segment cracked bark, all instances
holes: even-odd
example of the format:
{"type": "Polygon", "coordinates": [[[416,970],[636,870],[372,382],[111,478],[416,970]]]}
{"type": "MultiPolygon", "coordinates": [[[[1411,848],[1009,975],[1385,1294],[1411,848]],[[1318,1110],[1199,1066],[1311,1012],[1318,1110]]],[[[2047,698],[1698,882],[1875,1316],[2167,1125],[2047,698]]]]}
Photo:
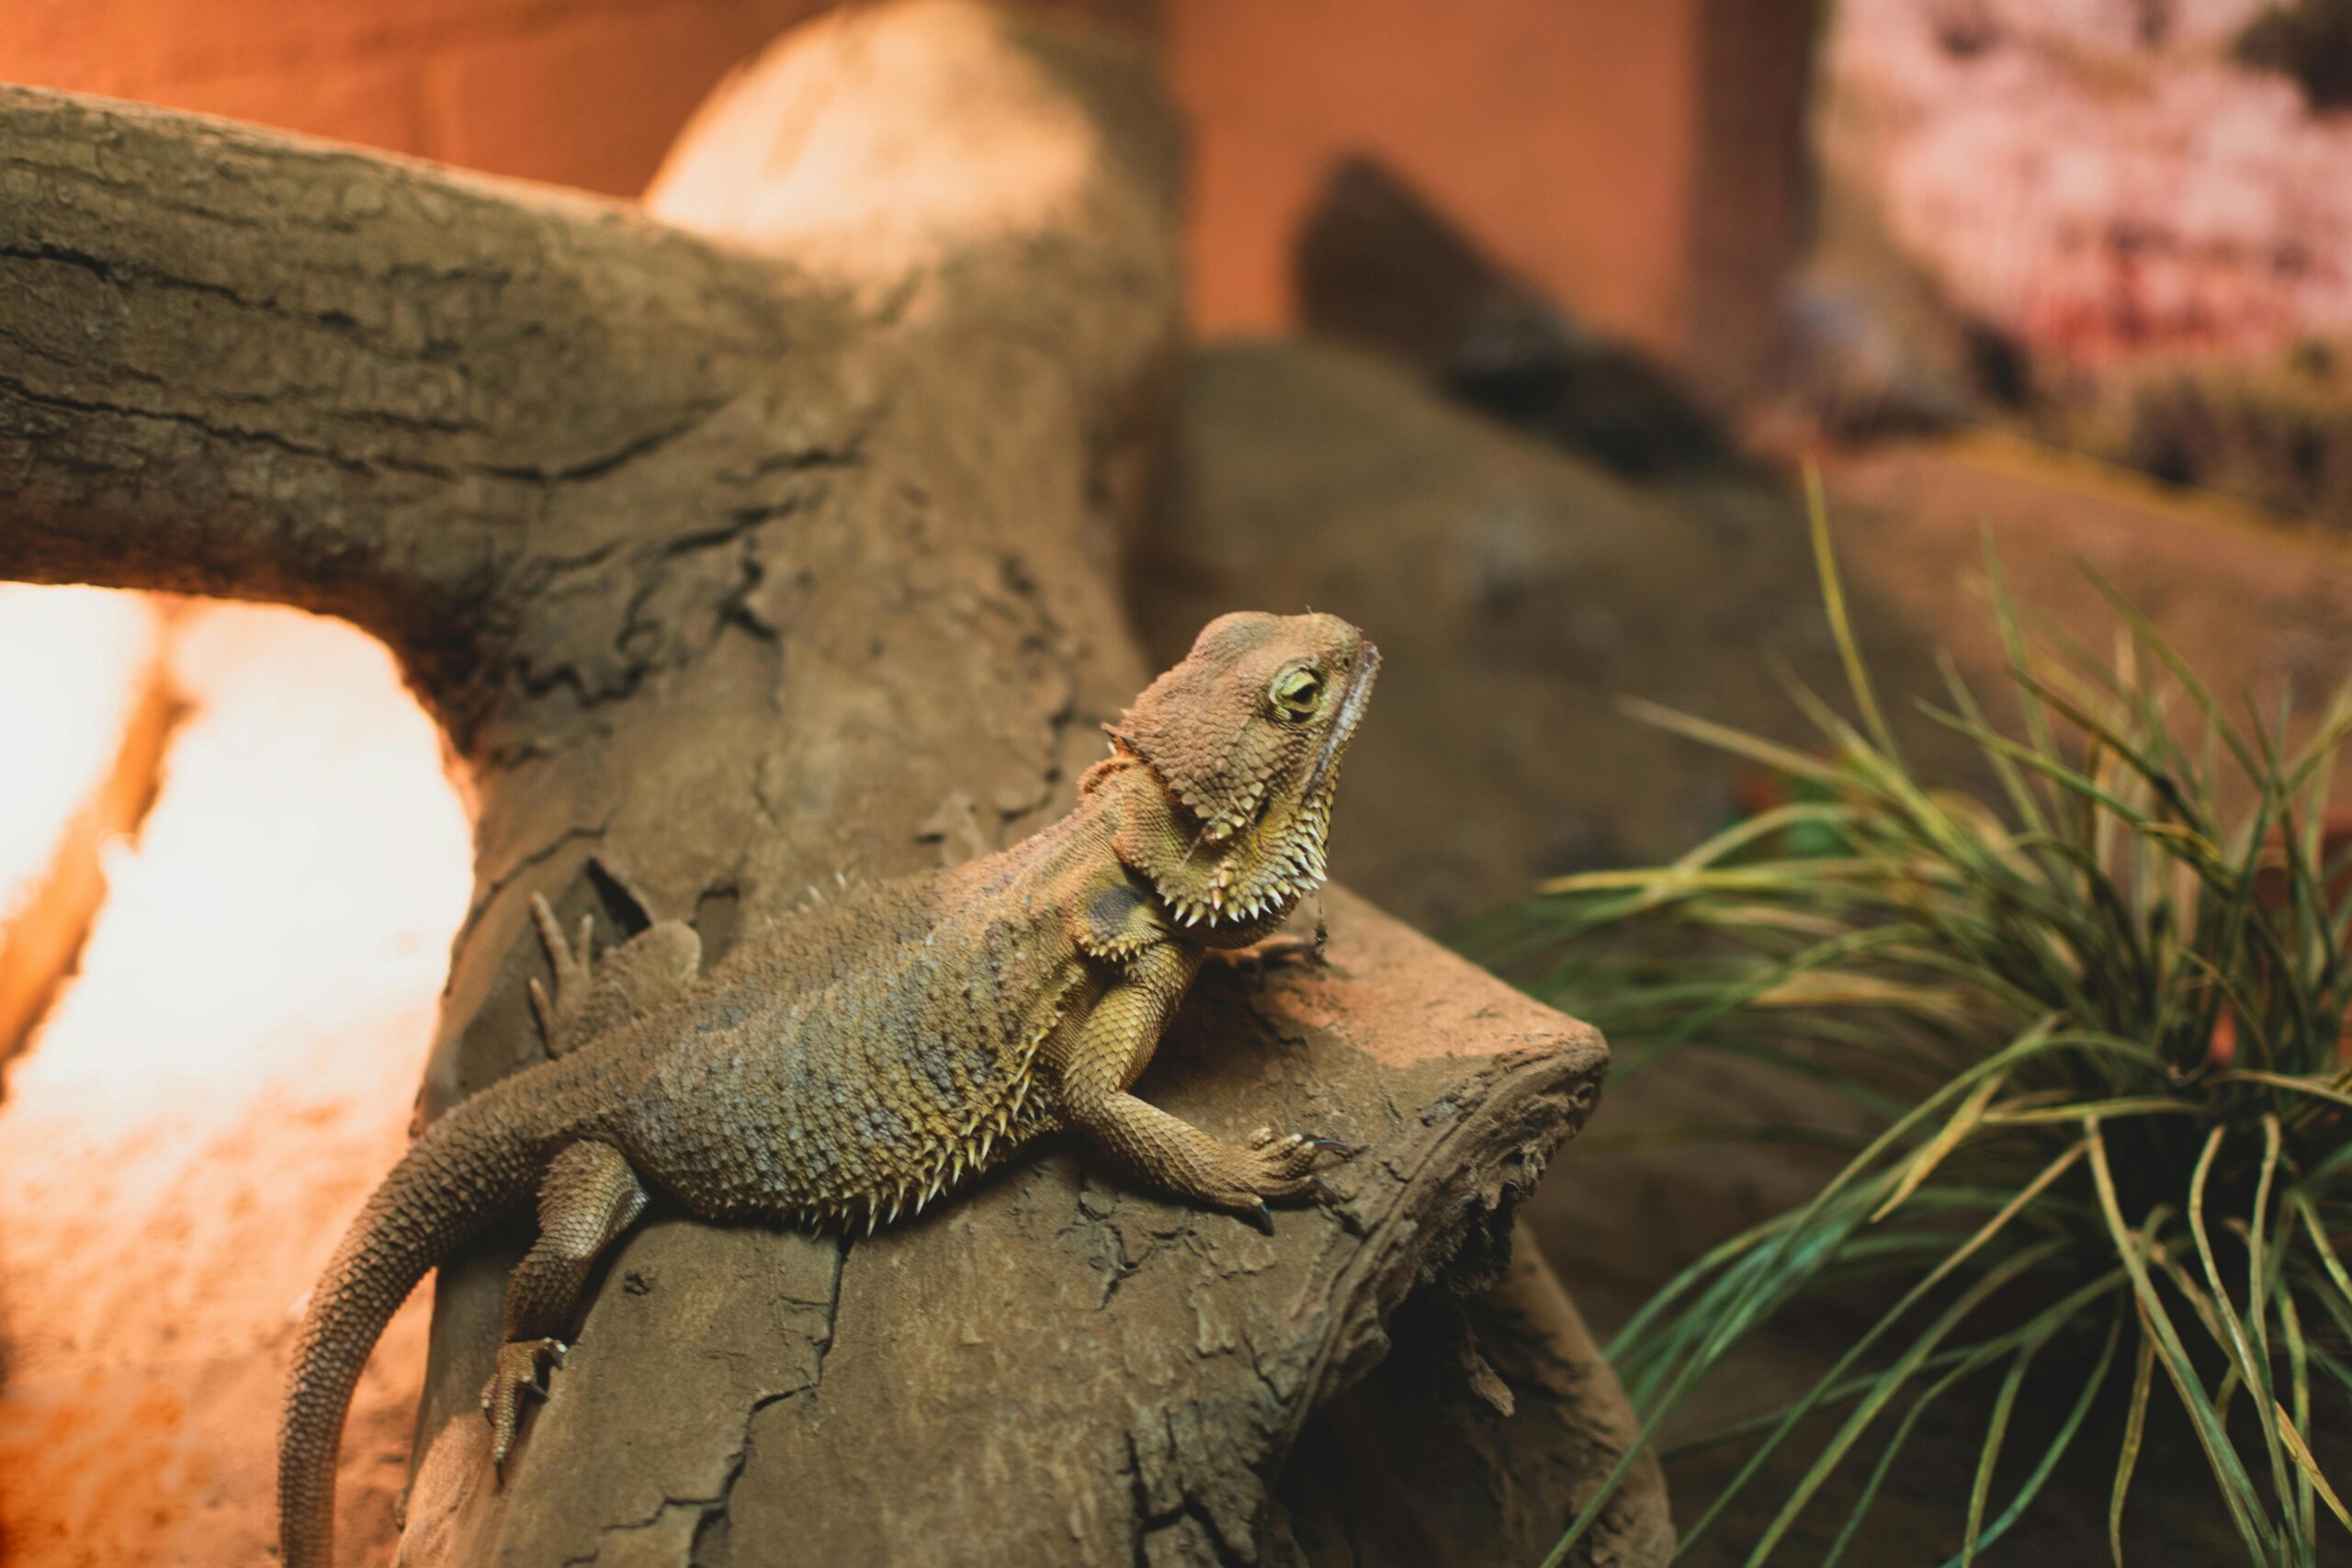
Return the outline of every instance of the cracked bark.
{"type": "MultiPolygon", "coordinates": [[[[1118,552],[1148,477],[1177,321],[1175,132],[1144,60],[1115,39],[944,3],[860,9],[804,29],[720,90],[642,209],[465,175],[189,117],[25,90],[0,96],[0,574],[279,600],[350,618],[387,640],[445,728],[478,804],[477,896],[459,938],[424,1106],[428,1116],[536,1055],[524,990],[541,962],[525,912],[534,891],[622,936],[662,916],[695,919],[709,962],[752,925],[854,878],[935,864],[954,838],[1009,842],[1061,809],[1109,718],[1147,676],[1116,597],[1118,552]]],[[[1392,1324],[1427,1343],[1453,1316],[1411,1303],[1480,1293],[1502,1274],[1510,1207],[1590,1108],[1606,1057],[1600,1042],[1341,896],[1328,971],[1205,979],[1148,1080],[1157,1101],[1227,1136],[1272,1120],[1331,1132],[1361,1151],[1339,1171],[1340,1210],[1283,1215],[1276,1237],[1155,1199],[1051,1148],[916,1224],[857,1243],[652,1217],[597,1286],[573,1355],[502,1482],[490,1475],[474,1402],[494,1339],[510,1236],[443,1269],[404,1554],[416,1562],[1375,1562],[1333,1498],[1381,1492],[1452,1562],[1526,1556],[1623,1443],[1622,1400],[1588,1346],[1556,1325],[1534,1335],[1576,1388],[1555,1397],[1528,1371],[1511,1431],[1458,1401],[1478,1356],[1388,1355],[1392,1324]],[[1329,1426],[1374,1400],[1388,1430],[1445,1434],[1444,1484],[1387,1485],[1419,1461],[1329,1426]]],[[[1593,1561],[1649,1562],[1665,1528],[1655,1489],[1635,1493],[1593,1561]]]]}

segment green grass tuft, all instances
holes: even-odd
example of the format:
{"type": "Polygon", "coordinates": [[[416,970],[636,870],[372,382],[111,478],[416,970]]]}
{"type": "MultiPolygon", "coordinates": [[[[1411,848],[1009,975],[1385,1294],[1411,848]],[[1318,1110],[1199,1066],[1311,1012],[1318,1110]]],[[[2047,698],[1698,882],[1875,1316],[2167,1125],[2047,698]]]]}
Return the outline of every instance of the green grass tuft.
{"type": "MultiPolygon", "coordinates": [[[[1802,696],[1824,737],[1818,756],[1660,709],[1648,717],[1785,776],[1792,798],[1661,868],[1566,877],[1484,942],[1486,958],[1602,1024],[1625,1071],[1697,1047],[1803,1071],[1850,1100],[1870,1130],[1812,1200],[1713,1249],[1655,1296],[1610,1347],[1649,1438],[1746,1337],[1801,1303],[1892,1301],[1801,1400],[1690,1445],[1747,1444],[1736,1475],[1684,1522],[1683,1547],[1705,1538],[1777,1455],[1815,1451],[1747,1558],[1765,1564],[1833,1473],[1869,1461],[1828,1560],[1841,1557],[1921,1416],[1955,1387],[1982,1379],[1991,1411],[1973,1473],[1952,1477],[1957,1564],[1973,1562],[2019,1520],[2086,1429],[2111,1433],[2109,1534],[2115,1559],[2151,1404],[2177,1402],[2250,1564],[2310,1568],[2325,1532],[2352,1529],[2339,1486],[2322,1474],[2306,1438],[2352,1406],[2352,1072],[2346,1055],[2352,856],[2325,862],[2328,774],[2352,722],[2344,694],[2310,741],[2290,753],[2280,726],[2233,718],[2144,620],[2119,600],[2122,652],[2112,664],[2032,645],[1989,562],[2021,721],[1996,729],[1954,670],[1932,716],[1973,740],[1999,787],[1994,801],[1926,788],[1905,767],[1854,646],[1815,486],[1814,524],[1826,604],[1861,725],[1802,696]],[[2023,1394],[2058,1414],[2053,1435],[2016,1450],[2010,1418],[2023,1394]],[[2103,1400],[2118,1418],[2086,1423],[2103,1400]]],[[[1546,1560],[1556,1565],[1604,1507],[1613,1479],[1546,1560]]]]}

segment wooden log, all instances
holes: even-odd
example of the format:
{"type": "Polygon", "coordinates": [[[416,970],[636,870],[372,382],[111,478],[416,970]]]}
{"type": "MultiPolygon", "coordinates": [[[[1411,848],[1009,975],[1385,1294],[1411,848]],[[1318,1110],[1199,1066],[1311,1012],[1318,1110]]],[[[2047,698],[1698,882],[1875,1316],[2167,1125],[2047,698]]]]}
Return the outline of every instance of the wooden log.
{"type": "MultiPolygon", "coordinates": [[[[660,917],[692,919],[711,962],[744,931],[851,878],[902,873],[1025,835],[1065,807],[1110,718],[1147,676],[1118,602],[1118,556],[1148,479],[1178,321],[1175,129],[1139,51],[1063,25],[929,0],[843,13],[794,35],[727,87],[689,133],[643,211],[132,107],[28,92],[0,93],[0,338],[24,348],[0,368],[0,574],[280,598],[352,618],[388,640],[445,726],[478,806],[477,880],[424,1099],[428,1115],[536,1056],[525,987],[544,967],[525,915],[534,891],[622,936],[660,917]]],[[[655,1217],[620,1249],[520,1454],[494,1476],[476,1409],[516,1235],[442,1269],[405,1557],[418,1562],[1340,1562],[1295,1531],[1279,1483],[1298,1434],[1387,1351],[1386,1323],[1416,1296],[1477,1292],[1503,1269],[1511,1207],[1591,1107],[1606,1058],[1599,1039],[1340,896],[1329,970],[1205,981],[1150,1080],[1158,1101],[1226,1135],[1287,1120],[1348,1139],[1337,1210],[1285,1215],[1272,1239],[1042,1153],[922,1222],[857,1243],[655,1217]]],[[[1531,1518],[1565,1523],[1579,1470],[1544,1443],[1495,1447],[1459,1475],[1514,1477],[1531,1518]]],[[[1596,1406],[1623,1413],[1606,1371],[1573,1345],[1596,1406]]]]}

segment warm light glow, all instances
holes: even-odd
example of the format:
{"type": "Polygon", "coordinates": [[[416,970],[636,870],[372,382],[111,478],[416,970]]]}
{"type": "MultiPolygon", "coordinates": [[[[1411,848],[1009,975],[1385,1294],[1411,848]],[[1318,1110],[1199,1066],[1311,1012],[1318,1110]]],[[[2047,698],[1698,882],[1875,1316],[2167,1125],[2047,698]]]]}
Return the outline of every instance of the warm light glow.
{"type": "Polygon", "coordinates": [[[158,617],[152,603],[142,595],[90,588],[42,588],[0,582],[0,922],[20,908],[49,863],[61,829],[114,765],[121,720],[158,649],[158,617]]]}
{"type": "MultiPolygon", "coordinates": [[[[191,705],[166,751],[161,791],[137,841],[109,854],[107,897],[73,980],[26,1054],[9,1068],[0,1123],[0,1538],[12,1568],[70,1563],[237,1563],[261,1561],[274,1540],[274,1447],[279,1393],[299,1303],[368,1189],[400,1153],[455,929],[469,898],[469,830],[433,731],[381,647],[348,626],[283,610],[204,604],[178,620],[167,652],[174,682],[191,705]]],[[[394,1324],[361,1391],[345,1449],[347,1545],[385,1556],[424,1337],[422,1297],[394,1324]]],[[[0,800],[0,832],[17,813],[14,793],[0,800]]],[[[3,699],[0,736],[17,727],[3,699]]]]}
{"type": "Polygon", "coordinates": [[[668,222],[741,244],[788,254],[797,265],[879,291],[982,235],[1035,231],[1076,204],[1097,152],[1091,125],[1025,57],[997,43],[1003,19],[962,0],[940,0],[880,17],[844,8],[795,28],[717,88],[684,130],[644,198],[648,209],[668,222]],[[889,94],[860,90],[859,78],[890,82],[889,94]],[[935,128],[953,122],[957,135],[943,142],[935,128]]]}

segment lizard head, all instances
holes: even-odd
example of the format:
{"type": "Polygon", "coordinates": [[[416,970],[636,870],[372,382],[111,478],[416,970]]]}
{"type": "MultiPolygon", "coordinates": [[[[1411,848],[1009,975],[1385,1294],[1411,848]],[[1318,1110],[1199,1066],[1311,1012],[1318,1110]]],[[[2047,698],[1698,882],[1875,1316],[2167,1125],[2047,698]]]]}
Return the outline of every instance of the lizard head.
{"type": "Polygon", "coordinates": [[[1330,807],[1341,761],[1365,708],[1379,664],[1378,649],[1356,627],[1333,615],[1238,613],[1218,617],[1203,630],[1186,659],[1151,683],[1116,724],[1106,726],[1115,751],[1139,761],[1160,787],[1167,809],[1143,813],[1122,827],[1118,852],[1131,866],[1152,879],[1171,915],[1187,925],[1256,926],[1282,914],[1323,880],[1330,807]]]}

